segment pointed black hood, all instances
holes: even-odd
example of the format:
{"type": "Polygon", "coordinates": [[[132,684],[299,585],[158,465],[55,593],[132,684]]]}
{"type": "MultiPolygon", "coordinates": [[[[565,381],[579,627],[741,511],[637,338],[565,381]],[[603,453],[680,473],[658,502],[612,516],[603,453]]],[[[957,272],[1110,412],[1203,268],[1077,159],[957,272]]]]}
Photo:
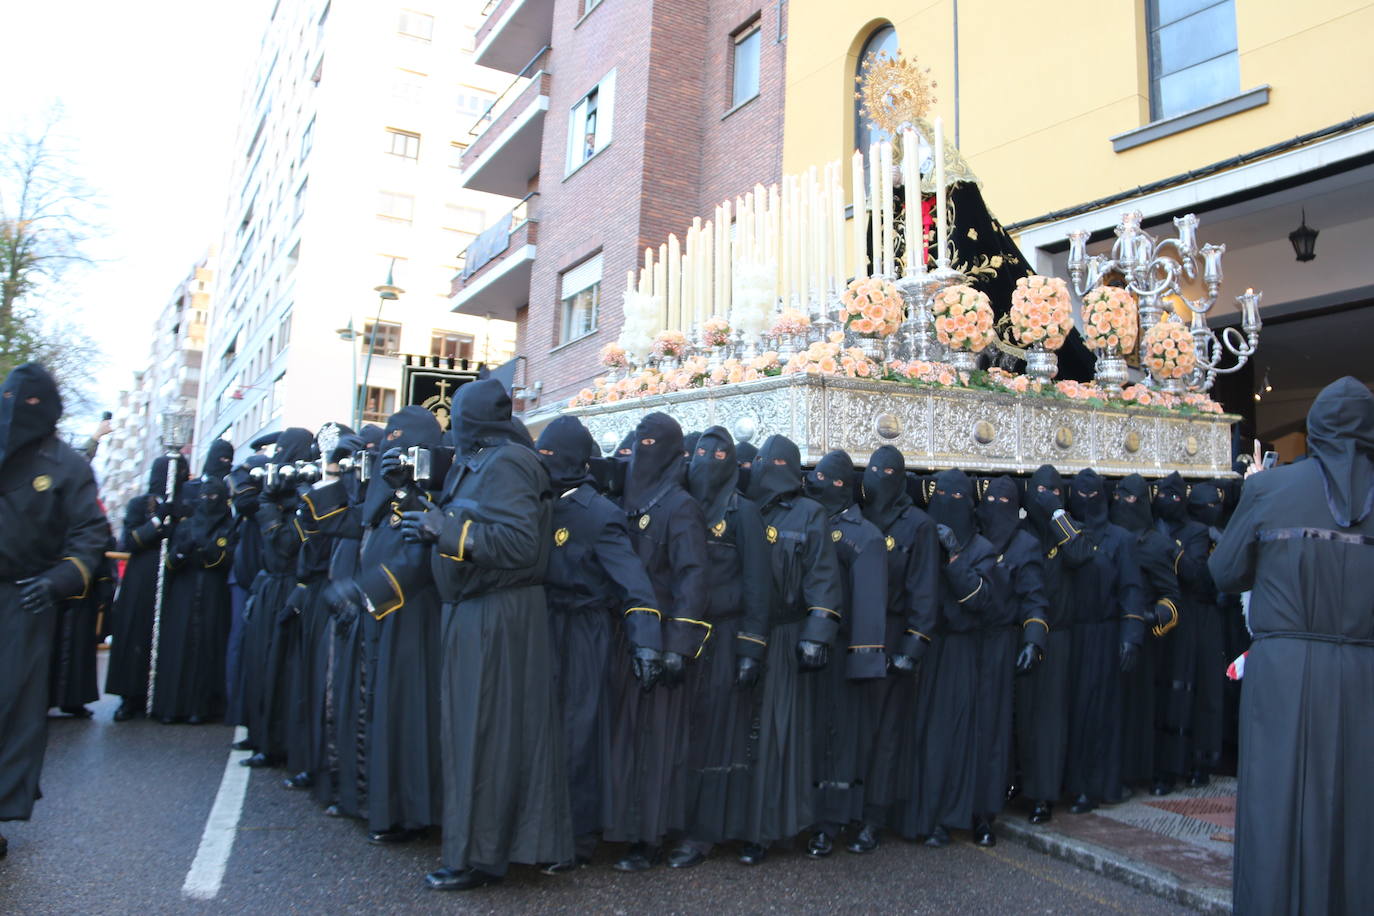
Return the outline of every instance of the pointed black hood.
{"type": "Polygon", "coordinates": [[[1127,530],[1138,533],[1147,529],[1153,524],[1150,487],[1140,474],[1131,474],[1119,481],[1113,489],[1109,513],[1110,522],[1127,530]]]}
{"type": "Polygon", "coordinates": [[[1188,485],[1176,471],[1156,483],[1151,501],[1154,516],[1168,523],[1172,526],[1186,520],[1188,492],[1188,485]]]}
{"type": "MultiPolygon", "coordinates": [[[[154,459],[149,471],[148,482],[148,493],[159,499],[167,499],[167,481],[169,470],[169,464],[173,459],[165,454],[154,459]]],[[[174,489],[180,493],[180,484],[188,480],[189,476],[188,464],[184,456],[179,455],[175,457],[176,464],[174,489]]]]}
{"type": "Polygon", "coordinates": [[[950,469],[936,474],[934,491],[929,502],[929,514],[936,523],[945,525],[954,531],[961,549],[967,546],[976,532],[976,503],[972,481],[962,470],[950,469]]]}
{"type": "Polygon", "coordinates": [[[1034,530],[1044,539],[1053,537],[1056,544],[1059,536],[1051,529],[1052,520],[1055,508],[1066,508],[1066,489],[1062,478],[1057,469],[1047,464],[1041,466],[1028,478],[1024,502],[1027,518],[1034,530]],[[1046,491],[1049,497],[1042,495],[1046,491]]]}
{"type": "Polygon", "coordinates": [[[772,435],[765,440],[754,461],[747,497],[763,508],[777,500],[795,495],[802,486],[799,448],[789,439],[780,435],[772,435]]]}
{"type": "Polygon", "coordinates": [[[508,442],[534,449],[534,444],[524,426],[513,419],[510,395],[500,381],[493,377],[465,383],[460,389],[452,404],[450,439],[458,455],[467,455],[484,446],[497,445],[508,442]]]}
{"type": "Polygon", "coordinates": [[[202,469],[202,475],[209,479],[222,479],[232,469],[234,448],[231,443],[223,439],[217,439],[210,443],[202,469]]]}
{"type": "Polygon", "coordinates": [[[758,447],[749,442],[737,443],[736,450],[737,463],[739,467],[739,473],[737,481],[737,489],[743,494],[747,494],[752,473],[753,464],[758,454],[758,447]]]}
{"type": "Polygon", "coordinates": [[[708,527],[715,525],[723,519],[732,497],[737,491],[738,466],[736,448],[732,437],[724,427],[714,426],[700,434],[688,470],[688,490],[701,506],[708,527]]]}
{"type": "Polygon", "coordinates": [[[63,411],[63,404],[55,380],[41,364],[31,362],[20,365],[10,372],[0,389],[0,466],[20,450],[53,434],[63,411]]]}
{"type": "MultiPolygon", "coordinates": [[[[426,408],[416,405],[410,405],[402,408],[390,416],[377,448],[379,456],[394,448],[404,451],[412,447],[437,449],[443,440],[443,432],[435,415],[426,408]]],[[[364,500],[364,524],[375,525],[380,522],[383,509],[393,497],[394,492],[377,473],[367,484],[364,500]]]]}
{"type": "Polygon", "coordinates": [[[642,418],[636,428],[632,455],[629,461],[624,489],[623,505],[633,515],[641,514],[658,496],[673,484],[681,482],[683,435],[679,423],[667,414],[655,411],[642,418]]]}
{"type": "Polygon", "coordinates": [[[194,539],[200,546],[208,546],[208,541],[216,529],[220,527],[228,518],[230,513],[228,488],[222,476],[212,476],[200,485],[198,498],[190,519],[191,531],[194,539]]]}
{"type": "Polygon", "coordinates": [[[549,423],[541,433],[536,443],[539,459],[549,474],[552,490],[557,495],[577,487],[589,480],[589,461],[598,453],[593,437],[580,420],[571,416],[561,416],[549,423]]]}
{"type": "Polygon", "coordinates": [[[820,503],[831,517],[838,515],[855,503],[852,481],[854,464],[847,452],[837,449],[827,453],[806,477],[804,490],[806,495],[820,503]]]}
{"type": "Polygon", "coordinates": [[[912,503],[907,487],[904,457],[896,447],[885,444],[874,451],[863,473],[862,484],[862,510],[866,518],[885,533],[912,503]]]}
{"type": "Polygon", "coordinates": [[[1363,521],[1374,508],[1374,397],[1365,385],[1352,377],[1346,376],[1330,384],[1319,393],[1308,413],[1307,424],[1308,452],[1321,466],[1328,506],[1337,525],[1341,527],[1350,527],[1363,521]]]}
{"type": "Polygon", "coordinates": [[[1103,478],[1092,469],[1084,469],[1077,473],[1072,480],[1069,490],[1068,509],[1074,517],[1090,527],[1099,527],[1109,522],[1109,503],[1103,478]]]}
{"type": "Polygon", "coordinates": [[[363,442],[363,448],[374,450],[378,447],[384,436],[385,430],[380,426],[370,423],[364,425],[358,433],[363,442]]]}
{"type": "Polygon", "coordinates": [[[977,506],[977,514],[981,532],[999,553],[1005,550],[1020,523],[1020,488],[1011,478],[997,477],[988,480],[977,506]]]}
{"type": "Polygon", "coordinates": [[[272,457],[272,463],[283,465],[301,461],[305,461],[317,456],[318,451],[314,434],[305,428],[291,427],[282,431],[276,442],[276,449],[272,457]]]}

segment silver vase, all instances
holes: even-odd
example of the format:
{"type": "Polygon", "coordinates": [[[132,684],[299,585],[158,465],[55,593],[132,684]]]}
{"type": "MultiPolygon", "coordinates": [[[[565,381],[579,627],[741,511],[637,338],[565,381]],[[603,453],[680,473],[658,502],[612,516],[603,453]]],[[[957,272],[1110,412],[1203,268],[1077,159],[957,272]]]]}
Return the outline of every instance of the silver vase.
{"type": "Polygon", "coordinates": [[[962,373],[975,371],[978,367],[978,354],[970,350],[956,349],[950,349],[948,356],[948,361],[955,370],[962,373]]]}
{"type": "Polygon", "coordinates": [[[877,336],[867,335],[855,335],[855,344],[863,353],[866,358],[875,363],[881,363],[884,356],[883,340],[877,336]]]}
{"type": "Polygon", "coordinates": [[[1058,369],[1057,354],[1044,348],[1043,345],[1037,343],[1030,346],[1026,353],[1026,374],[1037,381],[1044,383],[1050,382],[1057,374],[1058,369]]]}
{"type": "Polygon", "coordinates": [[[1166,393],[1178,396],[1184,395],[1187,390],[1183,379],[1179,378],[1162,378],[1157,380],[1158,388],[1162,391],[1166,393]]]}
{"type": "Polygon", "coordinates": [[[1096,361],[1095,380],[1108,397],[1120,398],[1123,387],[1129,378],[1125,359],[1117,347],[1107,347],[1102,350],[1096,361]]]}

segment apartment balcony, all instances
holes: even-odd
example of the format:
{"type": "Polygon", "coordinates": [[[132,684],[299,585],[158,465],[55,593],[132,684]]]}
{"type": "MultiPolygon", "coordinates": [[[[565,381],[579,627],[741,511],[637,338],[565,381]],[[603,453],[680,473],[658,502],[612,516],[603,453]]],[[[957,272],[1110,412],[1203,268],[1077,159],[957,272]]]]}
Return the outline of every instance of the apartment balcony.
{"type": "Polygon", "coordinates": [[[542,47],[548,46],[551,41],[555,0],[489,0],[483,11],[484,20],[475,33],[474,57],[478,65],[514,74],[542,47]]]}
{"type": "Polygon", "coordinates": [[[520,199],[528,192],[531,179],[539,173],[543,131],[549,104],[550,73],[544,69],[550,50],[546,47],[529,60],[518,76],[498,97],[469,131],[471,142],[462,155],[461,183],[465,188],[520,199]]]}
{"type": "Polygon", "coordinates": [[[538,221],[535,209],[539,192],[531,192],[511,211],[477,237],[460,256],[464,269],[451,280],[452,311],[513,321],[518,310],[528,302],[532,267],[536,256],[538,221]]]}

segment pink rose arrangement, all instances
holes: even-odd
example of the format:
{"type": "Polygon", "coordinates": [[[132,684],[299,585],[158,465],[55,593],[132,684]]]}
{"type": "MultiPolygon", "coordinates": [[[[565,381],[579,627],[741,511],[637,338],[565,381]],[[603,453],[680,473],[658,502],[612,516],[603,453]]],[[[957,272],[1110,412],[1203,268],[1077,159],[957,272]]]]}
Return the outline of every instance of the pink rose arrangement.
{"type": "Polygon", "coordinates": [[[1043,388],[1043,382],[1025,375],[1015,374],[995,366],[986,370],[990,382],[997,387],[1016,394],[1024,394],[1030,392],[1039,393],[1043,388]]]}
{"type": "Polygon", "coordinates": [[[1186,326],[1178,321],[1164,320],[1150,329],[1144,339],[1143,364],[1158,378],[1178,379],[1186,375],[1194,369],[1196,362],[1193,337],[1186,326]]]}
{"type": "Polygon", "coordinates": [[[624,368],[628,366],[628,359],[625,349],[617,343],[610,343],[601,349],[600,354],[601,364],[608,368],[624,368]]]}
{"type": "Polygon", "coordinates": [[[858,335],[885,337],[898,331],[904,316],[904,302],[895,285],[889,281],[877,277],[861,278],[850,282],[841,298],[843,325],[858,335]]]}
{"type": "Polygon", "coordinates": [[[782,370],[783,374],[794,374],[799,373],[817,375],[842,376],[852,378],[867,378],[875,376],[875,370],[859,348],[844,348],[840,342],[831,340],[811,344],[807,349],[793,356],[782,370]]]}
{"type": "Polygon", "coordinates": [[[918,383],[951,387],[958,385],[959,379],[953,367],[946,363],[918,360],[912,360],[904,363],[900,362],[889,365],[893,375],[918,383]]]}
{"type": "Polygon", "coordinates": [[[660,332],[655,336],[652,346],[653,354],[662,358],[681,356],[687,349],[687,341],[684,333],[677,330],[665,330],[660,332]]]}
{"type": "Polygon", "coordinates": [[[704,344],[708,347],[719,347],[728,345],[730,341],[731,328],[727,320],[722,317],[716,316],[707,319],[702,326],[702,335],[704,344]]]}
{"type": "Polygon", "coordinates": [[[1011,297],[1010,324],[1017,341],[1025,347],[1040,343],[1047,350],[1057,350],[1062,347],[1073,324],[1070,296],[1066,282],[1060,278],[1032,275],[1018,279],[1011,297]]]}
{"type": "Polygon", "coordinates": [[[1123,353],[1132,351],[1136,347],[1137,329],[1137,305],[1133,296],[1122,287],[1098,286],[1084,296],[1082,309],[1085,345],[1092,349],[1100,350],[1112,347],[1123,353]]]}
{"type": "Polygon", "coordinates": [[[769,335],[774,337],[783,336],[793,336],[806,333],[810,326],[810,320],[798,310],[783,310],[775,320],[769,331],[769,335]]]}
{"type": "Polygon", "coordinates": [[[1085,383],[1072,380],[1061,380],[1054,383],[1054,387],[1060,394],[1073,400],[1107,400],[1106,396],[1102,389],[1095,383],[1091,382],[1085,383]]]}
{"type": "Polygon", "coordinates": [[[936,296],[934,302],[935,326],[939,342],[954,349],[980,352],[993,342],[995,335],[993,328],[993,314],[987,295],[966,285],[960,284],[946,289],[936,296]]]}

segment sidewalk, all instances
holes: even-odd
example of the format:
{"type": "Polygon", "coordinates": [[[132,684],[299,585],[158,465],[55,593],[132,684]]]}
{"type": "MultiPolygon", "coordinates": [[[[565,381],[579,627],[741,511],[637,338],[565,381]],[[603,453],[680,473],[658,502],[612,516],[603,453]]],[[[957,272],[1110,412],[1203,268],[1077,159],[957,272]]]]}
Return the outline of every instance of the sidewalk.
{"type": "Polygon", "coordinates": [[[1103,807],[1087,815],[1069,815],[1067,804],[1057,806],[1052,820],[1046,825],[1031,825],[1026,819],[1029,810],[1023,799],[1013,803],[998,822],[998,832],[1038,850],[1207,913],[1230,913],[1231,876],[1236,795],[1235,778],[1215,776],[1209,786],[1195,789],[1182,788],[1165,797],[1155,797],[1142,790],[1124,804],[1103,807]]]}

